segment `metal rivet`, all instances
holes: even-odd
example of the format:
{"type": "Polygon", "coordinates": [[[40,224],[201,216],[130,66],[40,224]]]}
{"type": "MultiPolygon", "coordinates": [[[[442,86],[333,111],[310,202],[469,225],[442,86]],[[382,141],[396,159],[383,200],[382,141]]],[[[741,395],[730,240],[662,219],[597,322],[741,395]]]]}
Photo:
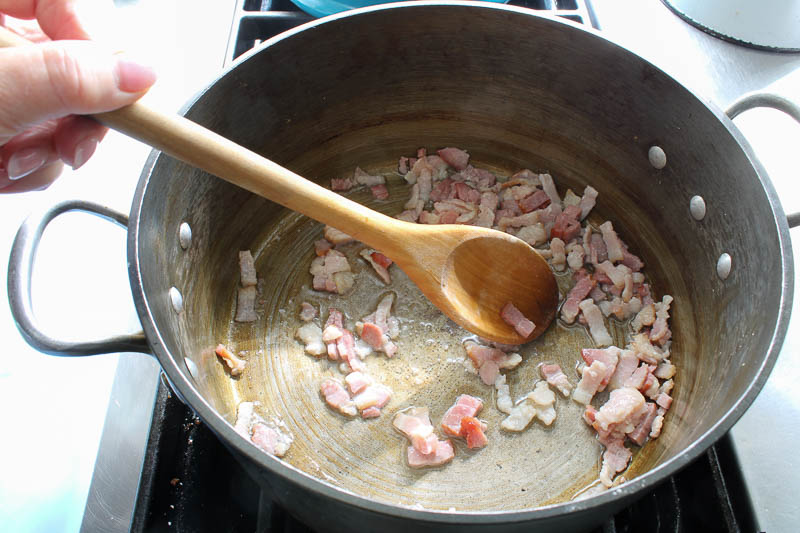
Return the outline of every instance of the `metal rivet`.
{"type": "Polygon", "coordinates": [[[730,274],[732,266],[732,261],[731,257],[728,253],[724,253],[719,257],[716,268],[718,276],[723,280],[726,280],[730,274]]]}
{"type": "Polygon", "coordinates": [[[181,294],[179,290],[175,287],[171,287],[169,291],[169,295],[171,302],[172,306],[176,313],[180,314],[183,310],[183,299],[181,294]]]}
{"type": "Polygon", "coordinates": [[[706,205],[704,199],[698,195],[694,195],[690,200],[690,211],[692,216],[695,220],[699,221],[703,219],[706,213],[706,205]]]}
{"type": "Polygon", "coordinates": [[[654,168],[659,169],[663,169],[666,165],[667,161],[665,152],[661,147],[657,146],[651,146],[648,152],[648,157],[651,164],[654,168]]]}
{"type": "Polygon", "coordinates": [[[187,222],[183,222],[179,228],[179,242],[182,249],[186,250],[191,246],[192,232],[190,227],[187,222]]]}

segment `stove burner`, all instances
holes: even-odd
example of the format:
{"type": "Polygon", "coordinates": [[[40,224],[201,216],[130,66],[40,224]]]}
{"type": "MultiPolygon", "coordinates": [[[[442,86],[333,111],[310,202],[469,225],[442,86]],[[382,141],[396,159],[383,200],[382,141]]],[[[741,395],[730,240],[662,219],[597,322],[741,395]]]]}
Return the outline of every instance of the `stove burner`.
{"type": "MultiPolygon", "coordinates": [[[[284,533],[314,533],[273,501],[250,477],[211,431],[179,400],[173,396],[162,382],[159,387],[131,532],[144,533],[167,531],[178,533],[233,532],[284,533]]],[[[593,533],[641,532],[658,533],[725,532],[756,531],[756,525],[738,465],[727,435],[693,463],[630,506],[611,518],[593,533]]]]}

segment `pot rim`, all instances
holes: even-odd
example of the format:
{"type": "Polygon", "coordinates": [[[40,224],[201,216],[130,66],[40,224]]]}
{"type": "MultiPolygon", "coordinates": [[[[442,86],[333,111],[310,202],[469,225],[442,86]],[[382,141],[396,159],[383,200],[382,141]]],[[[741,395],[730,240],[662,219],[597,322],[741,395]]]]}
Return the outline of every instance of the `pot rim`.
{"type": "Polygon", "coordinates": [[[422,9],[433,6],[446,6],[491,9],[537,18],[544,24],[561,24],[571,27],[571,31],[587,32],[637,57],[698,99],[725,127],[738,143],[751,163],[768,198],[781,250],[782,286],[778,313],[767,352],[755,377],[741,397],[713,426],[678,455],[627,482],[596,495],[582,499],[552,504],[527,510],[497,511],[449,511],[430,509],[418,509],[376,501],[312,476],[290,464],[265,453],[239,435],[227,421],[218,414],[204,398],[167,348],[156,324],[142,284],[138,243],[143,201],[151,175],[161,154],[157,149],[152,151],[143,168],[131,208],[128,236],[129,275],[135,304],[142,326],[153,352],[176,393],[227,445],[259,466],[295,485],[321,496],[370,511],[405,519],[446,524],[463,523],[493,525],[526,522],[595,509],[632,496],[659,483],[696,459],[729,430],[747,410],[763,387],[776,361],[787,332],[792,303],[794,283],[793,259],[788,224],[776,192],[764,169],[746,140],[730,119],[715,105],[692,91],[646,59],[598,31],[556,16],[542,14],[515,6],[465,0],[441,1],[409,1],[365,7],[329,16],[309,22],[275,36],[240,57],[184,105],[178,113],[186,115],[206,92],[222,78],[269,46],[328,22],[372,12],[397,9],[422,9]]]}

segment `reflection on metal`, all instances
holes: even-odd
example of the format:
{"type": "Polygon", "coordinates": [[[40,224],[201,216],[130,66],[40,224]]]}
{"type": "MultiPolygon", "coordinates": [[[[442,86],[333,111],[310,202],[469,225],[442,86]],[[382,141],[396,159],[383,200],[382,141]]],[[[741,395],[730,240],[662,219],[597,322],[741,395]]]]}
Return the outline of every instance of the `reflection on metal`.
{"type": "Polygon", "coordinates": [[[170,287],[169,293],[170,301],[175,312],[179,314],[184,310],[183,302],[183,298],[179,290],[175,287],[170,287]]]}
{"type": "Polygon", "coordinates": [[[720,279],[725,280],[729,277],[731,271],[732,265],[732,261],[731,256],[727,253],[723,253],[719,258],[717,264],[716,270],[718,275],[720,279]]]}
{"type": "Polygon", "coordinates": [[[690,203],[690,211],[693,218],[698,221],[702,220],[705,216],[706,212],[706,205],[704,200],[702,196],[696,195],[691,198],[690,203]]]}
{"type": "Polygon", "coordinates": [[[661,147],[657,146],[652,146],[648,151],[648,158],[652,166],[657,169],[663,169],[666,165],[667,161],[665,152],[661,147]]]}
{"type": "Polygon", "coordinates": [[[183,250],[187,250],[191,245],[192,237],[192,233],[191,228],[188,223],[184,222],[179,226],[179,241],[180,245],[183,250]]]}

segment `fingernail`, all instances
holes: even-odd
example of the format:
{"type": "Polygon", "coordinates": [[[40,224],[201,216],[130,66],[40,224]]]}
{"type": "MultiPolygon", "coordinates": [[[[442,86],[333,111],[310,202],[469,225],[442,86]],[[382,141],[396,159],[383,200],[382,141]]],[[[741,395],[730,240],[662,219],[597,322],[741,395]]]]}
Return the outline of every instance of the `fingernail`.
{"type": "Polygon", "coordinates": [[[86,138],[78,143],[76,146],[73,158],[72,168],[76,170],[85,164],[95,151],[99,142],[93,138],[86,138]]]}
{"type": "Polygon", "coordinates": [[[134,93],[143,91],[151,87],[156,80],[156,76],[155,72],[152,68],[145,66],[130,59],[124,55],[119,55],[117,59],[115,70],[116,81],[119,89],[125,92],[129,92],[134,93]]]}
{"type": "Polygon", "coordinates": [[[10,180],[18,180],[28,175],[42,167],[48,159],[49,153],[47,149],[39,147],[24,148],[10,156],[7,165],[7,172],[10,180]]]}

